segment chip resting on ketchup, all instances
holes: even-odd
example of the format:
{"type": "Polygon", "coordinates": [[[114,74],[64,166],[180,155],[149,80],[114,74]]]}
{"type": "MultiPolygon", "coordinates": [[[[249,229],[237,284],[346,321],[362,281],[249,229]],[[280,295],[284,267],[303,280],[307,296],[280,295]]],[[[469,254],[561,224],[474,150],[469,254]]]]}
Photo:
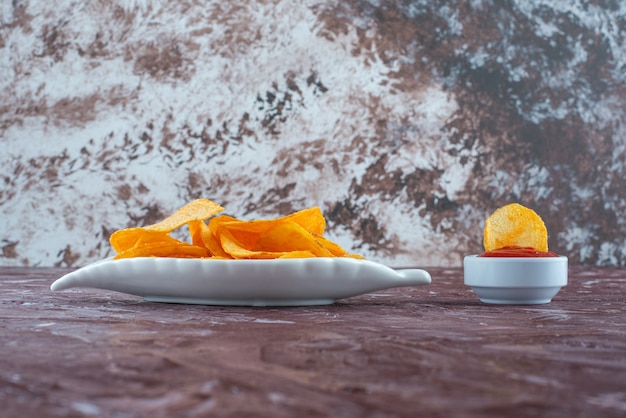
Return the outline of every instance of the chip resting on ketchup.
{"type": "Polygon", "coordinates": [[[546,257],[557,256],[552,252],[548,251],[548,234],[547,229],[541,217],[534,211],[517,203],[511,203],[496,210],[486,219],[484,231],[484,243],[485,253],[481,256],[504,257],[546,257]]]}

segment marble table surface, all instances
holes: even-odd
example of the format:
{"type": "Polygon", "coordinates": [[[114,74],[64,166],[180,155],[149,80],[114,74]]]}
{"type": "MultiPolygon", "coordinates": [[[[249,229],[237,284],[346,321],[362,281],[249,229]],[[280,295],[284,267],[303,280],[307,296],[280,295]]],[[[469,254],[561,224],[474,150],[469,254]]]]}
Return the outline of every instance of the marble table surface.
{"type": "Polygon", "coordinates": [[[548,305],[502,306],[482,304],[463,283],[462,269],[430,268],[434,283],[424,287],[392,289],[341,300],[330,306],[286,308],[216,307],[197,305],[148,303],[137,297],[109,291],[86,289],[52,292],[48,286],[70,269],[0,267],[0,406],[3,416],[78,417],[187,417],[204,416],[227,417],[402,417],[406,416],[487,417],[515,416],[524,417],[622,417],[626,411],[626,269],[572,266],[569,273],[569,283],[548,305]]]}

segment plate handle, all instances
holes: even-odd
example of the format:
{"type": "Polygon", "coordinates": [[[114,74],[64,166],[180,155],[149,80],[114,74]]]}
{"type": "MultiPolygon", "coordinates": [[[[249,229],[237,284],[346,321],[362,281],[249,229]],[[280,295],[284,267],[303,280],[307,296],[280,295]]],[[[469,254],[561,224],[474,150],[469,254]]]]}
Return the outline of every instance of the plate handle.
{"type": "Polygon", "coordinates": [[[412,285],[426,285],[432,282],[431,276],[426,270],[420,269],[406,268],[408,269],[404,269],[396,270],[397,274],[405,281],[409,282],[412,285]]]}

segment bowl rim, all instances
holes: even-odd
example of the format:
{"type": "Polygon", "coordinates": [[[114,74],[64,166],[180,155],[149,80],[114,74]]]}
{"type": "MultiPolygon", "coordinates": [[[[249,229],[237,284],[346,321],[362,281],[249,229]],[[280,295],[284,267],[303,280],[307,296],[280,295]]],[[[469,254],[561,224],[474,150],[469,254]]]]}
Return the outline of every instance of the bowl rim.
{"type": "Polygon", "coordinates": [[[464,259],[473,259],[480,260],[480,262],[505,262],[518,261],[526,263],[536,262],[537,263],[545,263],[554,262],[557,260],[568,260],[567,256],[561,255],[556,256],[558,257],[481,257],[480,254],[473,254],[464,256],[464,259]]]}
{"type": "Polygon", "coordinates": [[[568,260],[566,256],[528,258],[530,257],[480,257],[476,255],[464,256],[463,264],[464,276],[464,284],[474,287],[503,288],[534,288],[561,287],[566,285],[568,280],[568,260]]]}

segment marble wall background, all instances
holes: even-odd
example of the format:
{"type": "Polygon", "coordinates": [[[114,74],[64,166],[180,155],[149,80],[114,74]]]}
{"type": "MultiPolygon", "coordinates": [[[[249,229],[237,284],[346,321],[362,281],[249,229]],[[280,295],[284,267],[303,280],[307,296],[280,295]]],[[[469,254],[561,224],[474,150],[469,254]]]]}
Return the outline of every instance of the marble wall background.
{"type": "Polygon", "coordinates": [[[249,218],[272,217],[316,204],[327,214],[329,236],[351,250],[390,265],[461,265],[462,255],[480,251],[484,218],[499,206],[514,201],[533,207],[544,219],[550,231],[550,248],[570,257],[571,263],[626,265],[626,48],[626,3],[621,1],[504,1],[483,0],[341,1],[120,1],[0,1],[0,265],[77,266],[111,255],[107,240],[114,229],[154,222],[195,197],[206,197],[223,204],[231,215],[249,218]]]}

